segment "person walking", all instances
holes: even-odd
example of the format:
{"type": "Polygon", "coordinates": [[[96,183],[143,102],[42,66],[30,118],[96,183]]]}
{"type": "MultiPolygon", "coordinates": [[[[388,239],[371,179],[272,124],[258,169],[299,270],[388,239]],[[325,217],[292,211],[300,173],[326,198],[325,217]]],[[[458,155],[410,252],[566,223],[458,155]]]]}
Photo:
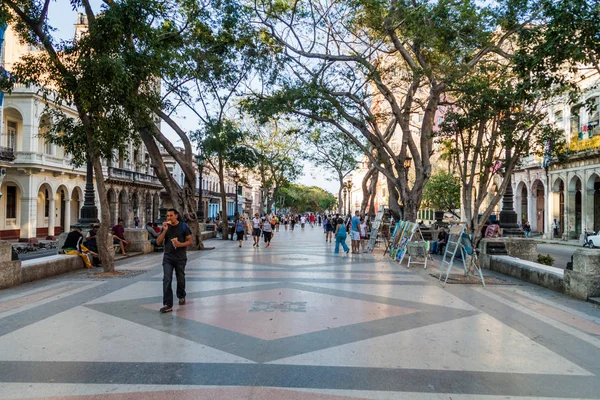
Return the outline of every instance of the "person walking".
{"type": "Polygon", "coordinates": [[[261,234],[261,220],[258,213],[256,213],[254,218],[252,220],[252,226],[253,230],[252,233],[254,244],[253,242],[253,247],[259,247],[259,242],[261,234]]]}
{"type": "Polygon", "coordinates": [[[334,230],[334,223],[335,218],[332,216],[328,216],[325,221],[326,241],[327,242],[329,241],[331,244],[334,230]]]}
{"type": "Polygon", "coordinates": [[[346,227],[342,218],[339,218],[337,222],[336,230],[335,232],[336,242],[335,246],[334,253],[339,253],[339,248],[340,244],[341,244],[346,254],[350,251],[345,241],[347,237],[347,232],[346,227]]]}
{"type": "Polygon", "coordinates": [[[173,303],[173,292],[172,288],[173,270],[175,272],[177,283],[176,293],[179,300],[179,305],[185,305],[186,300],[185,281],[185,268],[187,261],[186,248],[192,244],[192,238],[190,230],[185,223],[178,220],[179,212],[172,208],[167,210],[167,221],[163,222],[163,229],[157,240],[157,244],[161,245],[164,241],[163,270],[163,307],[158,310],[162,313],[167,313],[172,311],[173,303]]]}
{"type": "Polygon", "coordinates": [[[292,232],[293,232],[295,227],[296,222],[296,218],[293,214],[290,218],[290,227],[292,232]]]}
{"type": "Polygon", "coordinates": [[[265,218],[262,229],[263,234],[267,249],[270,245],[271,239],[273,234],[273,230],[271,222],[267,219],[269,218],[265,218]]]}
{"type": "Polygon", "coordinates": [[[362,253],[367,252],[367,250],[365,249],[368,232],[367,222],[366,221],[364,217],[361,217],[360,222],[360,246],[362,253]]]}
{"type": "Polygon", "coordinates": [[[351,230],[350,235],[351,236],[352,252],[354,254],[360,254],[360,222],[359,211],[355,211],[355,215],[350,219],[351,230]]]}
{"type": "Polygon", "coordinates": [[[527,221],[526,220],[523,226],[523,229],[527,238],[529,238],[531,234],[531,226],[529,222],[527,221]]]}
{"type": "Polygon", "coordinates": [[[559,236],[559,222],[558,224],[557,219],[554,219],[554,221],[552,225],[553,229],[553,234],[554,238],[558,238],[559,236]]]}
{"type": "Polygon", "coordinates": [[[242,247],[242,243],[244,239],[245,231],[245,227],[244,220],[243,216],[240,215],[235,225],[235,230],[237,238],[238,243],[239,241],[239,245],[240,249],[242,247]]]}

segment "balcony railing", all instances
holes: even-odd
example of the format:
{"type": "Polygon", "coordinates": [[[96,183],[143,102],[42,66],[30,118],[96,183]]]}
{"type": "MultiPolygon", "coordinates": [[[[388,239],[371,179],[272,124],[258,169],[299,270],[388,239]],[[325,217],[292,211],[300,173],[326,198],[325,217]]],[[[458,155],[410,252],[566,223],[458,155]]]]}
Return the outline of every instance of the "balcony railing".
{"type": "Polygon", "coordinates": [[[161,184],[158,178],[154,176],[125,169],[112,167],[108,167],[108,178],[114,178],[133,182],[146,183],[155,185],[159,185],[161,184]]]}
{"type": "Polygon", "coordinates": [[[14,151],[13,148],[7,147],[0,147],[0,161],[14,161],[15,157],[14,151]]]}

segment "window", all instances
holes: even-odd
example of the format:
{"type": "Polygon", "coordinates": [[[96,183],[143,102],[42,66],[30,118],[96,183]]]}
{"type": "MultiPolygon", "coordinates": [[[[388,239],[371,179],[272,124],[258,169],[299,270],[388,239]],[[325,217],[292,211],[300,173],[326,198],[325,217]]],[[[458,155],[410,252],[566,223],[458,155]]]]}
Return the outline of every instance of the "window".
{"type": "Polygon", "coordinates": [[[53,155],[53,146],[51,142],[50,141],[46,141],[45,144],[45,154],[49,155],[53,155]]]}
{"type": "Polygon", "coordinates": [[[563,111],[556,111],[554,114],[555,123],[558,125],[561,125],[563,121],[563,111]]]}
{"type": "Polygon", "coordinates": [[[7,121],[7,147],[13,149],[13,151],[16,151],[16,147],[17,127],[17,123],[13,121],[7,121]]]}
{"type": "Polygon", "coordinates": [[[7,186],[6,191],[6,218],[9,219],[15,219],[16,217],[16,204],[17,206],[16,197],[16,186],[7,186]]]}
{"type": "Polygon", "coordinates": [[[571,112],[570,123],[571,134],[578,133],[580,132],[580,115],[581,105],[578,105],[571,108],[571,112]]]}
{"type": "Polygon", "coordinates": [[[439,116],[438,118],[437,116],[437,125],[440,126],[441,126],[441,125],[443,122],[443,117],[439,116]]]}
{"type": "Polygon", "coordinates": [[[594,100],[594,104],[590,111],[590,117],[588,118],[588,122],[587,129],[589,137],[595,136],[600,134],[600,127],[599,123],[600,119],[600,97],[596,97],[594,100]]]}

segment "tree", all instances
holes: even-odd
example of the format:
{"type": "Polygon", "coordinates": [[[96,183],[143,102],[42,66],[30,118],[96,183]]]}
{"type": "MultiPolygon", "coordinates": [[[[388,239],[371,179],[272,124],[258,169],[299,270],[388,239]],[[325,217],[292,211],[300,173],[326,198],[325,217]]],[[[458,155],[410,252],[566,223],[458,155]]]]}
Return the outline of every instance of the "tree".
{"type": "Polygon", "coordinates": [[[440,139],[453,143],[452,153],[456,171],[460,177],[461,189],[461,198],[468,230],[472,232],[476,243],[481,235],[480,229],[502,197],[510,180],[506,178],[512,174],[523,156],[530,154],[544,155],[557,154],[564,148],[564,139],[561,131],[546,123],[548,106],[554,97],[563,90],[561,87],[540,85],[527,72],[522,70],[519,63],[507,62],[497,63],[495,67],[479,70],[479,74],[466,78],[453,93],[455,97],[445,116],[445,120],[439,133],[440,139]],[[503,178],[496,193],[488,193],[497,174],[501,174],[503,178]]]}
{"type": "Polygon", "coordinates": [[[444,171],[440,171],[432,175],[425,186],[423,196],[423,203],[426,207],[438,210],[447,211],[459,218],[461,217],[455,211],[460,208],[461,187],[459,179],[444,171]]]}
{"type": "Polygon", "coordinates": [[[344,180],[356,167],[358,158],[361,150],[351,142],[349,142],[343,133],[333,130],[325,124],[304,135],[308,146],[308,151],[304,156],[318,167],[323,167],[334,174],[337,179],[339,184],[338,197],[338,213],[342,213],[343,202],[342,195],[344,180]]]}
{"type": "MultiPolygon", "coordinates": [[[[123,29],[118,31],[127,36],[135,29],[150,26],[139,21],[147,21],[151,15],[164,17],[172,11],[168,5],[149,0],[134,2],[108,2],[104,9],[103,17],[97,19],[88,0],[71,0],[73,8],[83,7],[89,23],[89,33],[77,41],[58,42],[50,35],[53,29],[48,23],[49,0],[40,1],[8,0],[0,3],[0,19],[13,25],[22,40],[41,51],[28,54],[15,67],[15,76],[21,83],[38,85],[46,103],[50,105],[54,124],[47,134],[50,140],[62,146],[73,155],[75,165],[92,164],[96,180],[102,223],[100,228],[98,245],[100,258],[105,272],[114,271],[114,255],[109,229],[110,213],[101,159],[111,160],[115,153],[123,150],[126,143],[133,140],[134,124],[127,111],[113,100],[122,96],[127,96],[149,78],[135,68],[135,64],[122,65],[123,59],[119,57],[123,36],[115,35],[114,30],[108,29],[112,34],[108,34],[106,29],[116,23],[123,29]],[[77,111],[79,120],[72,120],[61,110],[61,106],[73,106],[77,111]]],[[[172,42],[171,30],[160,26],[151,32],[162,37],[155,45],[160,46],[172,42]]]]}
{"type": "Polygon", "coordinates": [[[247,145],[254,153],[256,164],[254,169],[259,176],[263,190],[267,193],[267,210],[271,210],[274,202],[278,197],[280,189],[285,185],[299,177],[302,171],[299,154],[300,153],[299,132],[295,127],[287,128],[281,127],[282,122],[275,120],[271,123],[260,125],[253,122],[248,124],[249,134],[247,145]]]}
{"type": "Polygon", "coordinates": [[[336,203],[336,199],[333,195],[318,187],[313,186],[309,187],[302,185],[291,183],[283,187],[280,192],[280,197],[282,197],[282,203],[293,213],[300,213],[309,212],[320,213],[332,210],[336,203]]]}
{"type": "Polygon", "coordinates": [[[390,191],[390,210],[399,218],[400,212],[398,199],[404,203],[406,219],[415,220],[421,201],[424,186],[432,172],[430,157],[434,153],[433,130],[438,106],[443,105],[445,95],[454,83],[469,75],[481,63],[495,62],[484,56],[495,53],[500,57],[511,57],[501,46],[538,16],[536,1],[502,1],[496,6],[484,6],[479,2],[466,0],[460,2],[444,0],[434,2],[422,0],[409,2],[360,0],[356,1],[336,0],[331,2],[307,1],[284,3],[274,0],[255,0],[255,10],[270,38],[282,47],[280,61],[286,66],[288,74],[284,75],[270,93],[257,93],[255,97],[258,111],[268,115],[274,112],[284,112],[332,125],[358,146],[381,174],[387,178],[390,191]],[[385,132],[394,132],[398,127],[401,138],[398,148],[393,148],[385,139],[385,132]],[[414,181],[409,182],[408,172],[403,166],[407,157],[411,157],[414,167],[414,181]],[[362,143],[363,139],[373,146],[372,150],[362,143]]]}

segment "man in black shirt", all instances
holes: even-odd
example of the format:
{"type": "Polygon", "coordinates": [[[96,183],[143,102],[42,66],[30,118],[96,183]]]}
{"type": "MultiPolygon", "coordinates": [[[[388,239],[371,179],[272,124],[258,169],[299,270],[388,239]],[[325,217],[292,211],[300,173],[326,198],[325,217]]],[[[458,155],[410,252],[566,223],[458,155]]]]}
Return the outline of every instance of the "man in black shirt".
{"type": "Polygon", "coordinates": [[[85,268],[92,268],[91,264],[88,257],[85,253],[90,253],[94,255],[98,255],[95,253],[90,251],[82,244],[83,238],[80,227],[76,226],[67,236],[62,249],[64,252],[64,254],[71,255],[76,255],[80,257],[84,262],[85,268]]]}
{"type": "Polygon", "coordinates": [[[179,300],[179,305],[184,305],[186,296],[185,287],[185,268],[187,260],[186,251],[186,247],[192,245],[192,238],[191,233],[186,224],[178,220],[179,212],[174,209],[167,210],[167,221],[163,223],[163,229],[157,240],[158,245],[164,244],[163,269],[164,274],[163,279],[163,306],[160,310],[161,313],[166,313],[172,311],[173,301],[172,280],[173,270],[175,270],[177,285],[176,293],[179,300]]]}

